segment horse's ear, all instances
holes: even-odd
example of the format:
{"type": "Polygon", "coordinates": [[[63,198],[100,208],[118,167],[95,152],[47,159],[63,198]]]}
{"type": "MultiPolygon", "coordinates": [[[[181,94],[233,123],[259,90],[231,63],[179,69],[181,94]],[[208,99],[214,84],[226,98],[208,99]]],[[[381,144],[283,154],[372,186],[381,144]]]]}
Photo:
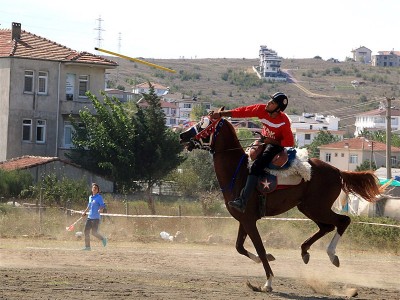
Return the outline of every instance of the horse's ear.
{"type": "Polygon", "coordinates": [[[222,106],[218,111],[219,112],[224,111],[225,107],[226,106],[222,106]]]}

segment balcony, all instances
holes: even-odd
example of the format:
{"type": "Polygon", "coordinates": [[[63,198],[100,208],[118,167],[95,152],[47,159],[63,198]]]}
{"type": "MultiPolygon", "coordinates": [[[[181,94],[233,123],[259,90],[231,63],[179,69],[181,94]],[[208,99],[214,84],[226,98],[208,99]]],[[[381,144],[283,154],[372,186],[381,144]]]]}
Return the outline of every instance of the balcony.
{"type": "Polygon", "coordinates": [[[89,107],[91,112],[95,114],[95,111],[90,101],[88,100],[83,99],[79,101],[69,101],[71,100],[65,101],[60,101],[60,114],[71,114],[76,115],[80,113],[78,112],[86,107],[89,107]]]}

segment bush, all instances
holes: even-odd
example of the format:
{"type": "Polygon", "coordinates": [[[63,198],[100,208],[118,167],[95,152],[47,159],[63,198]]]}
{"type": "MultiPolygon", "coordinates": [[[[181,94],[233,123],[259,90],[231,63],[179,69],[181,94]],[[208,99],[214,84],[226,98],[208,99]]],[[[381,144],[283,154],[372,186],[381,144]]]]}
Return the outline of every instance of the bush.
{"type": "Polygon", "coordinates": [[[32,184],[33,178],[28,172],[24,171],[6,171],[0,169],[0,196],[5,197],[19,197],[24,189],[26,189],[32,184]]]}

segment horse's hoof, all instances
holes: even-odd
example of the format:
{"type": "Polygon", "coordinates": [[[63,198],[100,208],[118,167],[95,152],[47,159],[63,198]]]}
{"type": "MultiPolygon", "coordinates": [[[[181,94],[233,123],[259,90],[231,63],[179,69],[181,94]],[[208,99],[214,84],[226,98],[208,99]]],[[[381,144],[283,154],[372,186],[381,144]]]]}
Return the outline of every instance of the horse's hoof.
{"type": "Polygon", "coordinates": [[[302,255],[303,262],[306,264],[308,264],[310,258],[310,254],[309,253],[305,253],[307,254],[302,255]]]}
{"type": "Polygon", "coordinates": [[[261,288],[261,291],[264,292],[272,292],[273,289],[271,288],[273,287],[265,286],[261,288]]]}
{"type": "Polygon", "coordinates": [[[340,262],[338,256],[334,255],[333,257],[330,257],[331,261],[334,266],[338,267],[340,266],[340,262]]]}
{"type": "Polygon", "coordinates": [[[270,261],[274,261],[275,259],[275,257],[271,254],[267,253],[267,260],[270,261]]]}

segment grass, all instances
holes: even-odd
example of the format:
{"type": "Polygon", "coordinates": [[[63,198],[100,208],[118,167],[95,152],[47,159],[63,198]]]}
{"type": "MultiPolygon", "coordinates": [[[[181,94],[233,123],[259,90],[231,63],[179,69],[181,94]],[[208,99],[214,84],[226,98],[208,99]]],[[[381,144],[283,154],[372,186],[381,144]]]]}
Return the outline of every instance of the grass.
{"type": "MultiPolygon", "coordinates": [[[[161,241],[160,232],[165,231],[175,236],[178,231],[183,234],[179,237],[185,241],[195,243],[214,243],[212,242],[235,244],[238,227],[237,221],[230,217],[222,203],[220,212],[216,212],[213,216],[226,217],[222,218],[203,217],[202,208],[200,202],[157,202],[156,207],[159,215],[142,217],[150,214],[145,201],[134,201],[129,203],[129,214],[133,216],[104,217],[99,230],[111,240],[126,241],[141,241],[146,243],[154,241],[161,241]]],[[[56,208],[48,208],[39,214],[36,209],[28,208],[18,208],[0,204],[0,238],[26,238],[67,240],[77,240],[76,231],[83,231],[84,221],[77,224],[74,232],[67,232],[65,228],[79,218],[80,214],[67,215],[64,209],[56,208]]],[[[394,227],[376,226],[359,222],[400,225],[400,222],[387,218],[376,218],[356,217],[352,216],[352,223],[344,235],[339,247],[354,250],[373,250],[396,254],[400,254],[400,228],[394,227]]],[[[278,219],[265,219],[258,221],[258,226],[263,240],[268,247],[298,249],[302,242],[318,229],[312,221],[286,221],[278,219]]],[[[108,199],[108,213],[125,215],[126,210],[126,204],[108,199]]],[[[334,235],[328,234],[312,246],[325,249],[334,235]]],[[[278,217],[285,218],[303,218],[305,217],[295,209],[278,217]]],[[[79,210],[83,208],[75,208],[79,210]]]]}

